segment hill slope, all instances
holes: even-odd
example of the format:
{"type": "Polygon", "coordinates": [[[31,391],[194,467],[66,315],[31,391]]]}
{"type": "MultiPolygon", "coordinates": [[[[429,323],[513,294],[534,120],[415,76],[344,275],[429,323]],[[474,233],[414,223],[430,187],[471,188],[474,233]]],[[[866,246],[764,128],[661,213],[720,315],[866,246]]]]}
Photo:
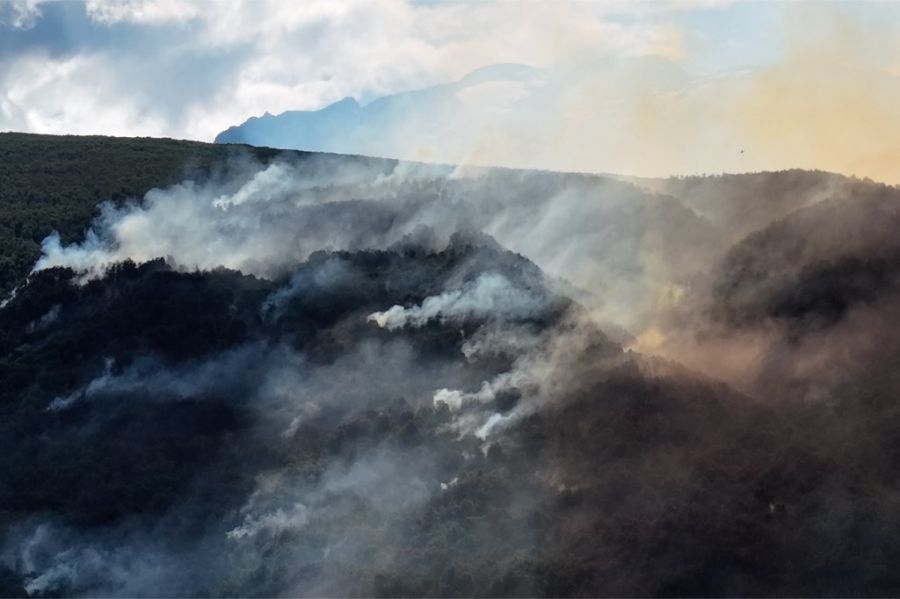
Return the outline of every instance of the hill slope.
{"type": "Polygon", "coordinates": [[[120,203],[131,198],[141,198],[150,189],[173,184],[189,176],[206,176],[216,165],[223,166],[226,161],[241,153],[248,153],[262,160],[270,160],[278,152],[262,148],[216,146],[211,144],[164,139],[62,136],[9,133],[0,133],[0,295],[5,296],[30,269],[39,256],[41,241],[55,229],[68,241],[80,239],[97,212],[98,205],[105,201],[120,203]]]}
{"type": "Polygon", "coordinates": [[[898,190],[820,173],[788,172],[671,182],[658,194],[609,177],[500,169],[467,169],[346,156],[223,148],[178,142],[10,136],[0,142],[26,147],[6,170],[12,216],[29,225],[38,260],[12,273],[19,290],[0,309],[0,591],[4,594],[118,596],[258,595],[505,596],[896,595],[900,579],[886,564],[900,556],[896,390],[897,222],[898,190]],[[627,350],[624,343],[659,352],[707,372],[706,379],[673,362],[627,350]],[[633,329],[604,332],[604,320],[633,329]]]}
{"type": "Polygon", "coordinates": [[[896,537],[883,525],[900,517],[891,504],[862,502],[889,492],[880,467],[867,462],[867,452],[842,446],[840,422],[804,406],[763,407],[721,386],[623,351],[586,320],[579,306],[553,293],[536,267],[479,236],[455,236],[444,250],[432,251],[409,241],[386,251],[317,253],[281,282],[266,281],[231,271],[178,273],[160,261],[121,265],[83,286],[72,285],[73,272],[57,268],[38,272],[0,314],[5,336],[0,346],[3,536],[0,556],[16,583],[34,594],[169,595],[427,595],[431,596],[819,594],[827,589],[849,594],[897,588],[897,581],[870,562],[858,562],[851,576],[840,568],[864,551],[897,552],[896,537]],[[853,523],[830,521],[834,492],[848,503],[853,523]],[[828,543],[853,533],[855,543],[828,543]]]}

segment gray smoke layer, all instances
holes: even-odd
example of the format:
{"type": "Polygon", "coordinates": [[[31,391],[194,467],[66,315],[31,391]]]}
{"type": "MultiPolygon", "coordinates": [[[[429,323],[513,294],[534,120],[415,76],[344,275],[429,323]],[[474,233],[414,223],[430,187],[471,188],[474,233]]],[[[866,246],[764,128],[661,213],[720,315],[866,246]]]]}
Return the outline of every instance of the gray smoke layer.
{"type": "Polygon", "coordinates": [[[208,269],[223,266],[266,277],[278,277],[317,250],[384,249],[410,237],[418,244],[444,247],[453,231],[478,229],[494,237],[501,245],[530,258],[551,275],[562,278],[577,288],[580,300],[596,311],[599,319],[631,328],[698,268],[704,267],[721,242],[714,227],[672,198],[649,194],[634,186],[601,177],[506,170],[435,167],[405,163],[349,162],[341,157],[324,156],[293,161],[286,159],[265,166],[248,164],[230,170],[243,173],[202,183],[190,181],[148,194],[143,200],[118,207],[106,204],[83,242],[63,247],[57,235],[46,238],[35,271],[62,265],[96,278],[110,265],[125,259],[141,262],[162,256],[181,269],[208,269]],[[420,238],[427,229],[432,239],[420,238]]]}

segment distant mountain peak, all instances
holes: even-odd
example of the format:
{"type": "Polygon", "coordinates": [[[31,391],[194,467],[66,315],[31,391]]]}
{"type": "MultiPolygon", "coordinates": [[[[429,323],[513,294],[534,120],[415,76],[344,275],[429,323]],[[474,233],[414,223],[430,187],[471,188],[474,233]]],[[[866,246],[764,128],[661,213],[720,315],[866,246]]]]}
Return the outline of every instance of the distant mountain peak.
{"type": "MultiPolygon", "coordinates": [[[[231,127],[216,136],[215,143],[242,143],[288,149],[376,155],[403,158],[413,158],[390,143],[399,130],[405,147],[411,135],[424,135],[429,141],[409,143],[413,148],[431,143],[430,137],[435,132],[445,129],[457,120],[460,103],[457,94],[484,84],[517,83],[529,84],[541,81],[545,75],[541,69],[522,64],[500,63],[475,69],[456,82],[381,96],[363,106],[354,98],[349,96],[317,110],[286,111],[274,116],[267,112],[261,117],[250,117],[240,125],[231,127]]],[[[485,103],[484,112],[489,115],[495,108],[485,103]]],[[[466,106],[473,107],[470,101],[466,106]]],[[[476,109],[480,100],[475,102],[476,109]]]]}

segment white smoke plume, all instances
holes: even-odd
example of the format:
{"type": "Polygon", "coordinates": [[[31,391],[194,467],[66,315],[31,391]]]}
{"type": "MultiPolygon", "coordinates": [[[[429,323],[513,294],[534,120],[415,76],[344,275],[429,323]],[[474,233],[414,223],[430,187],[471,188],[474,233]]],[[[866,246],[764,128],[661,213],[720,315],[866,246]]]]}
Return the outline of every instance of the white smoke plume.
{"type": "Polygon", "coordinates": [[[494,273],[480,275],[475,281],[461,288],[426,298],[421,305],[406,307],[396,305],[385,311],[370,314],[367,320],[376,322],[378,326],[392,330],[408,326],[419,327],[436,318],[442,322],[458,322],[470,318],[478,318],[523,319],[536,314],[546,305],[546,301],[528,290],[516,287],[504,276],[494,273]]]}
{"type": "Polygon", "coordinates": [[[47,236],[35,271],[56,267],[73,268],[86,279],[100,277],[109,265],[127,259],[140,262],[162,257],[181,270],[224,267],[269,278],[283,277],[315,251],[383,249],[407,240],[418,246],[440,251],[456,231],[478,230],[493,236],[501,245],[528,257],[545,271],[574,285],[568,292],[597,312],[599,318],[627,328],[641,326],[673,285],[682,285],[690,274],[707,265],[720,246],[720,233],[673,198],[651,195],[630,184],[600,177],[471,168],[462,173],[447,168],[392,162],[321,156],[280,159],[265,166],[250,162],[234,165],[230,173],[205,182],[187,181],[169,188],[150,191],[145,198],[120,206],[106,204],[82,242],[63,246],[58,235],[47,236]]]}

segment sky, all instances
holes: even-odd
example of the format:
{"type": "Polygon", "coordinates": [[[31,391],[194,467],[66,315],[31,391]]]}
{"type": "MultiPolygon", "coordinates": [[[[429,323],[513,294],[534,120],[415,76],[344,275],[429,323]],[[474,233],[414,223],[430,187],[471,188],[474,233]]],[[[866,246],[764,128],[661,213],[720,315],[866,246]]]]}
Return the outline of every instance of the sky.
{"type": "MultiPolygon", "coordinates": [[[[900,118],[894,116],[893,101],[900,98],[900,2],[737,2],[706,0],[556,2],[433,2],[393,0],[284,2],[263,0],[223,2],[195,0],[86,0],[82,1],[0,0],[0,129],[46,133],[164,136],[209,141],[219,132],[256,114],[318,109],[350,95],[363,104],[381,96],[453,81],[480,67],[498,63],[521,63],[558,72],[602,61],[649,56],[668,61],[689,79],[690,85],[663,93],[640,86],[627,90],[626,103],[651,114],[629,114],[626,127],[615,135],[619,145],[647,148],[612,161],[610,146],[589,161],[590,144],[577,139],[577,157],[545,166],[646,175],[794,167],[819,168],[895,181],[894,166],[900,159],[900,118]],[[691,153],[689,161],[666,141],[695,133],[706,150],[691,153]],[[740,162],[735,149],[724,162],[721,147],[751,146],[753,158],[740,162]],[[780,142],[784,129],[796,132],[780,142]]],[[[574,114],[591,122],[591,104],[606,91],[583,84],[574,114]]],[[[540,167],[503,151],[484,156],[482,161],[540,167]]],[[[568,139],[557,131],[579,127],[577,122],[561,123],[547,144],[566,146],[568,139]]],[[[605,121],[586,127],[596,137],[610,125],[605,121]]]]}

